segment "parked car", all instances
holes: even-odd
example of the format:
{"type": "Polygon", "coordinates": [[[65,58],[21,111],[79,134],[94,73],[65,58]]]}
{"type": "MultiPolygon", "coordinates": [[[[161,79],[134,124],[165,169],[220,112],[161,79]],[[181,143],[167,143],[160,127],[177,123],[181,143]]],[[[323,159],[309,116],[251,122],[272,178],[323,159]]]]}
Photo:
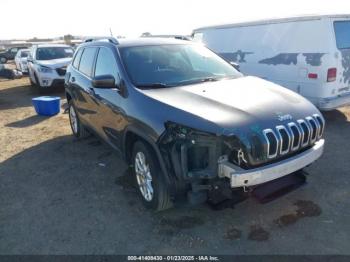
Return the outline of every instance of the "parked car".
{"type": "Polygon", "coordinates": [[[32,47],[29,55],[27,60],[28,62],[28,68],[30,80],[31,84],[39,87],[40,88],[46,88],[56,86],[64,85],[64,79],[66,71],[67,66],[71,61],[74,51],[71,47],[67,45],[55,44],[40,44],[32,47]]]}
{"type": "Polygon", "coordinates": [[[245,77],[224,60],[208,49],[192,42],[172,39],[141,38],[137,40],[119,40],[109,38],[105,41],[90,40],[78,47],[72,62],[68,67],[65,81],[66,95],[69,106],[69,115],[72,132],[78,138],[85,137],[91,132],[96,134],[118,151],[131,166],[142,200],[146,207],[161,210],[171,207],[173,202],[186,196],[191,203],[197,203],[208,199],[216,203],[227,197],[263,188],[274,183],[275,189],[281,191],[282,184],[291,186],[301,174],[301,170],[319,158],[323,152],[324,142],[323,136],[325,120],[315,106],[300,95],[265,80],[250,76],[245,77]]]}
{"type": "Polygon", "coordinates": [[[30,51],[29,49],[20,49],[17,53],[15,57],[15,62],[17,70],[23,73],[28,73],[27,59],[30,51]]]}
{"type": "Polygon", "coordinates": [[[331,110],[346,105],[350,103],[350,15],[324,15],[322,16],[307,16],[268,20],[213,26],[200,28],[193,31],[193,36],[196,41],[201,41],[208,47],[227,60],[240,63],[240,71],[245,74],[257,76],[279,84],[300,94],[308,99],[322,110],[331,110]]]}
{"type": "Polygon", "coordinates": [[[9,48],[6,50],[2,52],[0,52],[0,62],[1,64],[5,64],[8,60],[14,60],[15,56],[20,49],[26,49],[28,48],[23,46],[19,46],[17,47],[13,47],[9,48]]]}

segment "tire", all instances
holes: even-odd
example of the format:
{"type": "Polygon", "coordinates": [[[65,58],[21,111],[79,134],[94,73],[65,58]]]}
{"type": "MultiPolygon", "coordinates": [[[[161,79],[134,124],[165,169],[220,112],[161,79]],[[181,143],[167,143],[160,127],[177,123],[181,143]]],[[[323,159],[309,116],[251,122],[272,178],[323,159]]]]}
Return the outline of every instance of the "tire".
{"type": "Polygon", "coordinates": [[[40,82],[35,72],[34,74],[35,82],[37,82],[33,85],[36,87],[37,87],[39,94],[44,94],[49,90],[46,88],[41,86],[40,83],[40,82]]]}
{"type": "Polygon", "coordinates": [[[81,139],[88,137],[90,134],[80,121],[74,105],[72,101],[69,101],[68,104],[69,119],[71,128],[73,134],[76,138],[81,139]]]}
{"type": "Polygon", "coordinates": [[[29,74],[30,85],[33,87],[35,86],[35,84],[29,74]]]}
{"type": "Polygon", "coordinates": [[[133,147],[132,156],[131,160],[133,165],[133,173],[138,191],[145,207],[152,210],[159,211],[168,209],[172,207],[172,203],[169,192],[169,189],[164,179],[164,175],[163,175],[159,166],[158,161],[153,151],[150,146],[141,141],[137,141],[133,147]],[[147,171],[140,172],[140,170],[145,170],[146,169],[147,171]],[[139,160],[143,158],[143,163],[139,160]]]}
{"type": "Polygon", "coordinates": [[[0,57],[0,63],[2,64],[6,64],[8,60],[7,59],[6,57],[0,57]]]}

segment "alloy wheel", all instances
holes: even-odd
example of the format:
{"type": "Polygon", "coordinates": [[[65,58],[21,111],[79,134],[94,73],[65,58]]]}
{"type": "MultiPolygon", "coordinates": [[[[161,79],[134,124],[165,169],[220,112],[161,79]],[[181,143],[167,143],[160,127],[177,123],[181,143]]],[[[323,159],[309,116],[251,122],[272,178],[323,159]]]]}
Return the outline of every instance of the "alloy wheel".
{"type": "Polygon", "coordinates": [[[70,123],[74,134],[77,134],[78,132],[78,121],[77,116],[75,110],[73,106],[70,106],[69,113],[70,123]]]}
{"type": "Polygon", "coordinates": [[[138,152],[135,156],[135,170],[137,181],[140,191],[142,195],[146,201],[152,201],[154,192],[152,184],[152,176],[150,170],[149,164],[147,163],[146,158],[143,152],[138,152]]]}

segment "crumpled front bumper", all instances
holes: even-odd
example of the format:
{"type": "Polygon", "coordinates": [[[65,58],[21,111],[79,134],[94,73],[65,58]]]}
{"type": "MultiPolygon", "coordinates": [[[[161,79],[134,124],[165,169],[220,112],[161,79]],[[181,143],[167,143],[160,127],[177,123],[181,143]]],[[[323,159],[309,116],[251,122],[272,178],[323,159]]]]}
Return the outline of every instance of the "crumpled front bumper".
{"type": "Polygon", "coordinates": [[[235,165],[227,161],[223,161],[219,162],[218,169],[218,173],[219,177],[226,177],[230,179],[230,184],[232,188],[243,187],[247,187],[262,184],[266,182],[274,180],[292,173],[301,169],[309,165],[316,160],[322,155],[324,147],[324,139],[320,139],[322,140],[317,141],[313,147],[295,156],[281,161],[276,163],[253,169],[246,170],[242,169],[235,165]]]}

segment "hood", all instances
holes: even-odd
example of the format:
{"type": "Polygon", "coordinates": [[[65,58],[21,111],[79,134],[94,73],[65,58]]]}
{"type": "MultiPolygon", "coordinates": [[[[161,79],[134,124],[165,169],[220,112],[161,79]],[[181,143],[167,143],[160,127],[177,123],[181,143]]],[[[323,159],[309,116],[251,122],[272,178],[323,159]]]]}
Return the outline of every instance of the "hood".
{"type": "MultiPolygon", "coordinates": [[[[301,96],[285,88],[265,80],[255,77],[248,76],[235,79],[225,80],[214,82],[208,82],[199,84],[161,89],[143,90],[142,92],[146,95],[161,102],[179,110],[189,113],[214,124],[220,128],[221,132],[234,132],[234,129],[239,128],[242,132],[244,128],[256,128],[263,129],[287,122],[293,121],[317,113],[321,115],[314,105],[301,96]]],[[[180,115],[182,114],[167,112],[169,120],[191,127],[196,128],[189,123],[183,123],[183,119],[188,119],[180,115]]]]}
{"type": "Polygon", "coordinates": [[[73,58],[60,58],[62,59],[45,60],[39,60],[37,61],[39,65],[42,65],[54,69],[67,66],[69,65],[72,59],[73,58]]]}

